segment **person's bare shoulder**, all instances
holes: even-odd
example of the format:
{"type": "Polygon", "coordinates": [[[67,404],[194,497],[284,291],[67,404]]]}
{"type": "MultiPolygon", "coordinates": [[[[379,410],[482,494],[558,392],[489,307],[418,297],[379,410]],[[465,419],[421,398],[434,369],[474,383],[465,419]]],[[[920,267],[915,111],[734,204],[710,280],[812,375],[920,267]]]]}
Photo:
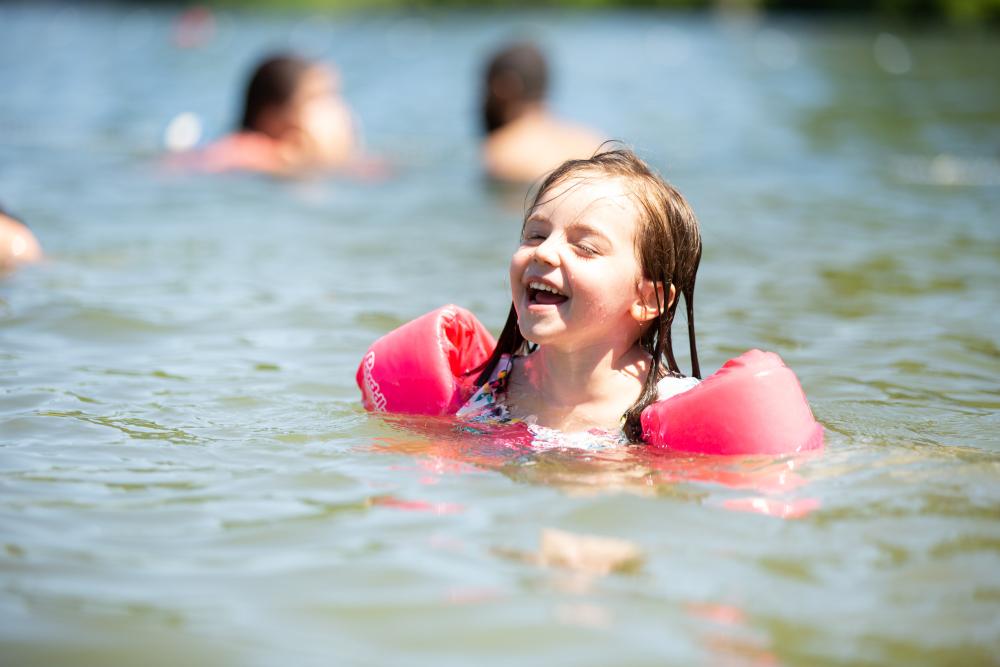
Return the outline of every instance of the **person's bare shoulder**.
{"type": "Polygon", "coordinates": [[[41,247],[34,235],[24,224],[4,214],[0,214],[0,271],[10,270],[21,264],[34,262],[40,260],[42,256],[41,247]]]}
{"type": "Polygon", "coordinates": [[[555,168],[568,159],[580,159],[592,156],[603,141],[596,133],[582,126],[567,123],[546,117],[523,122],[516,121],[498,130],[488,137],[484,144],[483,153],[484,166],[490,176],[499,180],[518,182],[532,182],[555,168]]]}

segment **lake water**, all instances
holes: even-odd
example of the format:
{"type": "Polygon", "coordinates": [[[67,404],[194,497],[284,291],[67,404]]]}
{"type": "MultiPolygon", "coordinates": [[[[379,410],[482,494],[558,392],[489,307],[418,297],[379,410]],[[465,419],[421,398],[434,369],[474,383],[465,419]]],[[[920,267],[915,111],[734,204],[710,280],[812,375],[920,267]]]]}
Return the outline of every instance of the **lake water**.
{"type": "Polygon", "coordinates": [[[0,8],[0,202],[30,223],[49,259],[0,281],[0,652],[3,664],[711,665],[996,664],[1000,640],[1000,217],[1000,44],[995,33],[865,22],[647,13],[352,15],[219,13],[210,39],[198,49],[174,46],[175,9],[7,4],[0,8]],[[369,342],[393,327],[448,301],[470,308],[495,332],[508,309],[507,263],[518,233],[524,191],[500,192],[484,183],[477,162],[476,94],[482,58],[503,39],[522,34],[542,40],[553,60],[555,110],[632,144],[688,196],[701,220],[706,247],[696,298],[702,368],[709,372],[748,347],[776,350],[796,370],[828,437],[822,456],[776,460],[704,461],[634,452],[612,457],[565,450],[510,453],[456,434],[432,438],[362,412],[353,373],[369,342]],[[227,131],[246,69],[265,51],[288,47],[337,63],[371,149],[394,161],[394,176],[383,182],[328,180],[282,182],[247,176],[185,177],[160,168],[165,128],[181,112],[198,114],[208,138],[227,131]],[[625,540],[642,553],[641,564],[604,576],[558,566],[539,550],[550,530],[625,540]]]}

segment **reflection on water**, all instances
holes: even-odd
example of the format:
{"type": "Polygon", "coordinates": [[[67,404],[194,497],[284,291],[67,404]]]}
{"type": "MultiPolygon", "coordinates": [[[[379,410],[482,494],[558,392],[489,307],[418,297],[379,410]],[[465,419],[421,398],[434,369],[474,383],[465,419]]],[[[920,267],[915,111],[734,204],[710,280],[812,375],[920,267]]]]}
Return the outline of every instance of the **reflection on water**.
{"type": "MultiPolygon", "coordinates": [[[[554,487],[573,497],[626,493],[650,497],[679,497],[691,502],[701,502],[709,498],[709,493],[691,485],[707,484],[750,493],[709,501],[727,509],[753,512],[781,518],[801,518],[821,506],[818,500],[796,492],[807,483],[795,470],[818,456],[807,454],[779,458],[742,458],[683,455],[641,447],[624,447],[593,452],[568,447],[539,450],[532,447],[532,435],[518,425],[500,427],[468,437],[469,427],[446,424],[432,423],[434,432],[426,440],[410,437],[377,439],[374,451],[400,453],[418,457],[418,466],[429,473],[420,480],[426,484],[437,484],[439,475],[452,474],[464,475],[481,468],[500,472],[519,482],[554,487]]],[[[428,423],[416,424],[408,419],[410,428],[427,428],[428,423]]]]}
{"type": "Polygon", "coordinates": [[[4,6],[0,10],[0,65],[6,74],[0,112],[0,200],[30,224],[50,258],[0,282],[0,644],[10,664],[300,663],[683,664],[990,664],[998,638],[1000,429],[997,186],[1000,104],[995,35],[850,22],[765,22],[673,14],[357,15],[322,17],[216,12],[211,30],[194,29],[178,49],[176,9],[4,6]],[[475,100],[480,58],[522,28],[547,45],[559,77],[552,101],[556,111],[630,141],[686,193],[703,223],[706,249],[698,289],[699,347],[707,370],[754,345],[778,350],[799,375],[828,437],[822,455],[771,460],[715,460],[627,448],[612,452],[536,451],[505,434],[474,437],[448,421],[407,424],[363,414],[353,376],[361,355],[374,337],[445,302],[460,303],[496,330],[507,313],[506,269],[525,193],[494,188],[477,171],[475,100]],[[229,130],[241,74],[263,52],[285,45],[337,62],[374,150],[396,161],[397,176],[383,183],[186,177],[158,167],[170,121],[192,113],[206,139],[229,130]],[[592,568],[592,554],[639,554],[635,567],[592,568]]]}

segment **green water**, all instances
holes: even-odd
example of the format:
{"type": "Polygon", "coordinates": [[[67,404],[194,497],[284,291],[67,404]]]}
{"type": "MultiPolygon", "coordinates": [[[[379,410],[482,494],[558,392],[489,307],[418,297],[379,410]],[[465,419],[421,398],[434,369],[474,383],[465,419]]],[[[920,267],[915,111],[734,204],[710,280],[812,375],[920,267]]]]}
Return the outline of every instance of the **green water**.
{"type": "Polygon", "coordinates": [[[2,5],[0,14],[0,201],[30,222],[50,259],[0,281],[0,659],[4,664],[825,665],[994,665],[1000,642],[1000,347],[997,287],[1000,277],[1000,85],[996,34],[856,22],[747,21],[701,14],[484,14],[307,16],[242,13],[218,14],[214,38],[198,50],[171,46],[172,9],[2,5]],[[554,108],[634,145],[689,197],[702,222],[706,248],[695,300],[702,366],[709,371],[751,346],[775,350],[795,369],[828,436],[824,454],[808,459],[711,462],[652,457],[640,451],[613,457],[569,451],[508,452],[454,433],[431,438],[364,414],[352,376],[366,347],[379,334],[445,302],[460,303],[496,331],[509,305],[505,281],[524,194],[489,188],[477,168],[476,89],[481,59],[502,39],[525,31],[547,44],[555,72],[554,108]],[[245,68],[263,51],[290,46],[338,63],[371,148],[395,161],[394,177],[384,182],[276,182],[254,177],[182,177],[159,168],[164,128],[180,112],[198,113],[210,137],[227,129],[245,68]],[[547,528],[627,540],[643,554],[639,567],[601,577],[545,564],[533,557],[547,528]]]}

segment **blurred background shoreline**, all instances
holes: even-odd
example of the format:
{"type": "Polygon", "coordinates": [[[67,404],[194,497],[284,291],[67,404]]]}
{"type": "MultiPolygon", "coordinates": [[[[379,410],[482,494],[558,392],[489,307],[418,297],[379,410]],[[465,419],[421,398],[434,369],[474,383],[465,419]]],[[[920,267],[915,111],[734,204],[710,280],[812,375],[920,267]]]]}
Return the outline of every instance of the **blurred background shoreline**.
{"type": "Polygon", "coordinates": [[[765,14],[774,16],[814,18],[855,16],[903,20],[916,23],[944,21],[954,25],[997,24],[1000,20],[1000,3],[996,0],[546,0],[539,2],[524,0],[213,0],[199,3],[155,0],[151,3],[126,1],[118,4],[154,4],[183,7],[198,4],[218,9],[229,8],[266,9],[272,11],[328,10],[337,12],[418,10],[423,11],[492,11],[509,9],[517,11],[658,10],[700,12],[711,11],[733,15],[746,14],[765,14]]]}

